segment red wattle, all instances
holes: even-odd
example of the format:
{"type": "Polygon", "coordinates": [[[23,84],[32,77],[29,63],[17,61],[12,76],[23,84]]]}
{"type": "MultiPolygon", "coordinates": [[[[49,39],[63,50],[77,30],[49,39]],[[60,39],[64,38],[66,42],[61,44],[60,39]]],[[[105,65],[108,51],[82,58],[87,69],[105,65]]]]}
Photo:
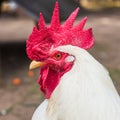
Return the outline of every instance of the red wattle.
{"type": "Polygon", "coordinates": [[[60,73],[54,70],[49,68],[50,67],[45,67],[47,68],[42,68],[40,71],[41,76],[40,77],[38,81],[39,85],[40,83],[40,88],[43,93],[44,93],[46,98],[49,99],[52,93],[58,84],[60,80],[60,75],[61,77],[60,73]]]}

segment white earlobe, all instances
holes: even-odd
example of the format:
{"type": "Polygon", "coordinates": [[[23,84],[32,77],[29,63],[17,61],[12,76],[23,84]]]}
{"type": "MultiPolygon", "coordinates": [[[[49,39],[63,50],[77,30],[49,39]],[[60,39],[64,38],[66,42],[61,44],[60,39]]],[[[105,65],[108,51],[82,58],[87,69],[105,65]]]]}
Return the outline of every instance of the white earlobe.
{"type": "Polygon", "coordinates": [[[74,56],[69,56],[64,60],[67,62],[73,62],[75,60],[74,56]]]}

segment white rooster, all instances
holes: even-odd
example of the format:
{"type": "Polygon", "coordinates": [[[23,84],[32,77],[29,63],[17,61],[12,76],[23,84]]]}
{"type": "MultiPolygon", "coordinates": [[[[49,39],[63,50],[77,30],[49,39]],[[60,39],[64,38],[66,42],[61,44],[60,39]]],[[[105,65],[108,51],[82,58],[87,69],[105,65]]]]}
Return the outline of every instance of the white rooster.
{"type": "Polygon", "coordinates": [[[42,14],[40,14],[39,29],[35,27],[28,40],[27,41],[27,53],[29,58],[34,61],[30,64],[30,69],[40,67],[40,76],[38,80],[41,90],[44,94],[46,98],[42,104],[37,108],[31,120],[120,120],[120,99],[118,94],[114,86],[107,70],[89,54],[86,50],[87,49],[93,46],[93,41],[94,41],[91,29],[83,30],[83,28],[87,18],[84,18],[79,24],[74,27],[72,27],[78,12],[79,8],[74,11],[63,25],[60,25],[59,16],[58,1],[56,4],[53,14],[50,26],[46,27],[42,14]]]}

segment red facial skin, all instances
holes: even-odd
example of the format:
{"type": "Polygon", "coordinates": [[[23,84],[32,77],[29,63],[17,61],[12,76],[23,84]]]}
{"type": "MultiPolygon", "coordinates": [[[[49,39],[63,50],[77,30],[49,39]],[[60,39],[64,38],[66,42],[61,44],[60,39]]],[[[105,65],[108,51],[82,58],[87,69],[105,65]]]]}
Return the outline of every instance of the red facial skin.
{"type": "Polygon", "coordinates": [[[38,80],[39,85],[40,83],[40,88],[43,93],[44,93],[46,98],[49,99],[55,88],[56,88],[60,81],[61,77],[62,76],[71,69],[73,65],[73,61],[71,62],[66,62],[66,60],[65,60],[69,54],[57,51],[56,51],[50,55],[49,56],[46,60],[42,61],[46,63],[40,70],[40,78],[38,80]]]}

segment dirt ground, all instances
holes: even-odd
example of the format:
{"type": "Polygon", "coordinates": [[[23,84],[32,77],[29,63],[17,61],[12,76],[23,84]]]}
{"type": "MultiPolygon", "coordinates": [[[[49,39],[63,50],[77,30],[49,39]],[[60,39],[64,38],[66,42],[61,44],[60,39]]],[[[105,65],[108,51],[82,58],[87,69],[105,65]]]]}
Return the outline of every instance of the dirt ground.
{"type": "MultiPolygon", "coordinates": [[[[30,120],[33,113],[36,108],[41,102],[44,99],[43,96],[39,90],[39,87],[37,83],[37,79],[39,75],[39,70],[36,70],[32,72],[33,73],[28,72],[29,64],[30,62],[26,55],[25,50],[25,41],[33,27],[33,23],[34,22],[29,19],[19,19],[18,21],[15,19],[0,19],[0,62],[1,64],[0,68],[2,71],[2,76],[1,78],[2,84],[0,88],[0,120],[30,120]],[[14,85],[12,81],[16,78],[19,78],[21,82],[19,85],[14,85]],[[8,42],[9,38],[11,40],[8,42]]],[[[86,27],[92,27],[93,29],[94,34],[95,38],[95,45],[89,52],[99,61],[109,70],[114,83],[120,95],[120,17],[119,12],[120,14],[120,9],[117,9],[117,10],[106,12],[105,11],[92,14],[86,14],[88,17],[88,21],[86,27]]],[[[83,17],[79,17],[77,21],[81,19],[83,17]]]]}

